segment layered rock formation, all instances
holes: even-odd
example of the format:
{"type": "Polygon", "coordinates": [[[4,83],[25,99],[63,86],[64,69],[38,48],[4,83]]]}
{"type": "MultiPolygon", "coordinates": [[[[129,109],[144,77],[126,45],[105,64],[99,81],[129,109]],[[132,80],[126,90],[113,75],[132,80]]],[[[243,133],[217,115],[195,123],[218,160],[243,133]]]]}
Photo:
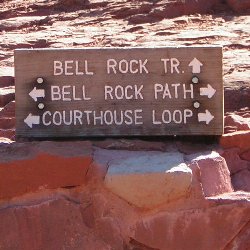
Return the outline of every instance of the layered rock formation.
{"type": "MultiPolygon", "coordinates": [[[[39,142],[11,143],[4,139],[0,148],[1,152],[0,169],[0,213],[1,219],[0,230],[1,234],[0,245],[2,249],[236,249],[245,249],[249,243],[250,199],[249,192],[237,191],[237,184],[233,178],[232,186],[227,161],[214,151],[220,151],[217,144],[191,144],[182,141],[168,142],[158,142],[150,141],[150,145],[143,141],[119,139],[91,142],[39,142]]],[[[222,145],[230,146],[230,142],[223,138],[222,145]]],[[[248,167],[241,171],[250,171],[248,167]]]]}
{"type": "Polygon", "coordinates": [[[248,15],[249,1],[124,1],[100,1],[96,0],[84,1],[62,0],[54,1],[0,1],[0,101],[0,249],[54,249],[116,249],[146,250],[197,249],[249,249],[250,243],[250,106],[249,30],[250,20],[248,15]],[[13,49],[20,48],[103,46],[134,46],[201,45],[214,44],[224,46],[225,122],[225,134],[220,138],[186,138],[108,139],[88,141],[75,141],[15,142],[15,95],[13,61],[13,49]]]}

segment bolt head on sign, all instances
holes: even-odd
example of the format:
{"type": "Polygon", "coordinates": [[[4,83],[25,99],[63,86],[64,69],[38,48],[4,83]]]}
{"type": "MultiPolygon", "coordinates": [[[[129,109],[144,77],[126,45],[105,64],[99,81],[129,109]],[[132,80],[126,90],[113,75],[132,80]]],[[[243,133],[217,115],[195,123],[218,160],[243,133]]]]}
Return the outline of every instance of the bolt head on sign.
{"type": "Polygon", "coordinates": [[[15,50],[16,117],[16,132],[17,138],[27,137],[29,138],[109,136],[191,135],[221,135],[223,131],[223,94],[222,71],[222,47],[170,47],[148,48],[95,48],[73,49],[21,49],[15,50]]]}

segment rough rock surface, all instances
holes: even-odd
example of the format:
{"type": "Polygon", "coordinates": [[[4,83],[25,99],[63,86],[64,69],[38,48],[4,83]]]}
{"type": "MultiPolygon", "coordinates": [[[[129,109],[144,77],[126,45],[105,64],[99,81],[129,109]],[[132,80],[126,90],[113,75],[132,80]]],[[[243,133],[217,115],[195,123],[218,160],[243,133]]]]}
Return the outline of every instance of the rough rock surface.
{"type": "MultiPolygon", "coordinates": [[[[117,148],[112,150],[95,147],[89,142],[33,142],[19,143],[3,140],[1,146],[1,160],[0,167],[1,173],[0,222],[0,248],[5,249],[142,249],[207,249],[225,249],[234,243],[246,247],[239,239],[244,239],[247,244],[249,232],[248,227],[250,219],[250,193],[238,192],[233,192],[230,181],[230,175],[225,160],[216,153],[207,154],[207,145],[198,144],[201,151],[194,154],[184,154],[179,152],[177,147],[167,147],[169,142],[165,142],[165,149],[161,151],[151,151],[150,148],[156,146],[158,142],[151,141],[151,146],[137,139],[138,144],[143,145],[144,151],[131,151],[119,149],[119,140],[117,139],[117,148]],[[132,204],[128,198],[120,195],[106,187],[105,179],[110,177],[109,171],[110,167],[123,174],[135,168],[141,173],[161,171],[171,165],[177,165],[182,162],[189,166],[188,177],[189,192],[184,195],[175,195],[174,199],[167,197],[159,199],[155,193],[158,200],[153,206],[145,202],[132,204]],[[174,160],[173,155],[180,157],[174,160]]],[[[176,178],[177,169],[173,168],[170,177],[174,177],[173,181],[167,178],[165,184],[160,181],[163,175],[159,175],[159,182],[153,178],[146,185],[145,189],[138,189],[136,185],[128,186],[133,195],[153,201],[152,193],[148,192],[149,197],[145,197],[147,188],[153,183],[159,184],[162,190],[157,187],[156,191],[173,192],[180,189],[185,176],[181,173],[180,178],[176,178]]],[[[209,144],[212,148],[216,149],[216,145],[209,144]]],[[[178,142],[179,146],[186,142],[178,142]]],[[[130,174],[135,175],[134,171],[130,174]]]]}
{"type": "Polygon", "coordinates": [[[62,143],[42,142],[37,144],[33,143],[23,143],[11,144],[4,147],[0,147],[0,199],[7,199],[24,194],[28,192],[33,192],[44,189],[53,189],[63,187],[68,188],[83,185],[85,182],[87,170],[92,161],[91,152],[91,143],[68,143],[66,142],[62,143]],[[82,147],[83,149],[78,151],[73,148],[82,147]]]}
{"type": "Polygon", "coordinates": [[[227,0],[228,5],[235,11],[238,12],[245,12],[250,9],[250,2],[247,0],[227,0]]]}
{"type": "Polygon", "coordinates": [[[0,206],[0,248],[5,250],[76,249],[154,250],[199,249],[247,250],[250,244],[250,140],[249,136],[250,122],[250,98],[249,1],[245,0],[202,0],[144,1],[110,0],[106,1],[94,0],[87,1],[71,0],[39,0],[17,1],[0,1],[0,206]],[[218,142],[209,138],[183,138],[113,139],[75,142],[15,142],[14,49],[23,48],[52,48],[93,46],[97,47],[124,46],[208,45],[206,44],[223,45],[223,75],[225,95],[225,134],[218,142]],[[181,169],[171,168],[169,155],[179,155],[181,169]],[[121,195],[127,186],[121,186],[120,177],[128,185],[129,195],[121,195]],[[130,169],[136,169],[139,173],[131,183],[130,169]],[[156,171],[161,174],[156,179],[154,175],[156,171]],[[153,194],[152,187],[159,191],[153,194]],[[142,182],[140,176],[146,176],[142,182]],[[138,188],[141,183],[145,188],[138,188]]]}
{"type": "Polygon", "coordinates": [[[217,152],[213,152],[207,155],[202,155],[195,158],[191,160],[191,164],[192,164],[196,163],[198,166],[200,170],[200,177],[204,194],[206,196],[215,196],[224,193],[231,192],[233,191],[231,183],[230,174],[226,163],[224,158],[222,158],[217,152]]]}
{"type": "MultiPolygon", "coordinates": [[[[188,194],[192,180],[192,170],[184,163],[183,154],[176,152],[169,152],[167,153],[151,151],[144,152],[142,151],[134,153],[125,151],[121,158],[117,157],[108,163],[109,167],[104,182],[106,187],[112,192],[136,206],[144,208],[152,208],[167,202],[178,199],[188,194]],[[138,193],[134,191],[138,189],[138,193]]],[[[116,151],[112,151],[112,154],[116,155],[116,151]]]]}

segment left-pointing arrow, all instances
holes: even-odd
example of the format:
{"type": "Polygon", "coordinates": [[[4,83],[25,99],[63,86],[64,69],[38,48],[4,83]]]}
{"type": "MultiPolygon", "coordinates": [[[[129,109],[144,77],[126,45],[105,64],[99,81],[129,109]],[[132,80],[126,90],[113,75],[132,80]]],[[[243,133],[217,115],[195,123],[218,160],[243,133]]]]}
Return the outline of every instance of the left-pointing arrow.
{"type": "Polygon", "coordinates": [[[31,128],[32,128],[34,124],[40,124],[40,116],[35,116],[30,113],[24,120],[25,123],[31,128]]]}
{"type": "Polygon", "coordinates": [[[35,86],[33,89],[29,94],[33,99],[36,103],[37,99],[37,98],[41,97],[44,98],[45,96],[45,91],[42,89],[37,89],[35,86]]]}

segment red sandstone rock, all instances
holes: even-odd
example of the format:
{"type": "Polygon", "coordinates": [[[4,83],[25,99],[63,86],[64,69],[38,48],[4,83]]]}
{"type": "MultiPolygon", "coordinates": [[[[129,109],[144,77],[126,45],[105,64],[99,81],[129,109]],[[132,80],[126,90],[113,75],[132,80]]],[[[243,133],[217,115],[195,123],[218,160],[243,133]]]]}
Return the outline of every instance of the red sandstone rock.
{"type": "Polygon", "coordinates": [[[201,175],[201,177],[200,177],[203,190],[205,196],[213,196],[233,191],[231,183],[230,174],[226,163],[224,158],[223,158],[218,154],[214,152],[210,153],[212,154],[206,155],[202,155],[192,160],[193,163],[197,163],[199,167],[201,175]]]}
{"type": "Polygon", "coordinates": [[[37,205],[29,205],[21,207],[19,206],[8,209],[1,210],[0,213],[1,220],[0,227],[1,240],[0,245],[2,249],[21,249],[19,250],[35,249],[108,249],[108,245],[104,243],[101,239],[96,237],[84,224],[81,214],[81,209],[80,205],[75,203],[72,201],[60,198],[62,199],[57,199],[45,201],[37,205]]]}
{"type": "Polygon", "coordinates": [[[7,87],[3,88],[0,88],[0,107],[4,107],[7,104],[15,99],[15,91],[13,87],[7,87]]]}
{"type": "Polygon", "coordinates": [[[36,191],[43,189],[53,189],[61,187],[69,187],[83,185],[85,182],[87,172],[92,160],[91,154],[90,143],[83,143],[47,142],[37,144],[25,143],[15,143],[0,148],[0,199],[5,199],[36,191]],[[15,152],[14,156],[11,152],[15,152]]]}
{"type": "Polygon", "coordinates": [[[225,250],[235,250],[233,249],[241,250],[245,250],[249,248],[250,244],[250,222],[247,222],[244,227],[240,230],[239,234],[234,238],[232,240],[226,247],[225,250]]]}
{"type": "Polygon", "coordinates": [[[239,156],[240,150],[241,149],[235,148],[225,149],[221,154],[221,156],[225,158],[228,168],[231,174],[234,174],[240,171],[241,170],[248,168],[250,168],[250,161],[246,160],[243,160],[243,159],[242,155],[241,157],[239,156]]]}
{"type": "Polygon", "coordinates": [[[149,213],[142,211],[136,210],[117,197],[113,196],[100,186],[97,190],[94,186],[88,186],[83,189],[57,190],[42,192],[13,199],[7,203],[1,203],[0,208],[0,246],[4,249],[70,249],[121,249],[137,250],[160,249],[183,249],[183,245],[186,250],[201,249],[228,249],[225,247],[233,243],[238,244],[240,239],[244,240],[240,244],[243,248],[245,241],[247,244],[249,232],[247,224],[249,220],[250,205],[248,200],[250,195],[245,193],[229,194],[211,198],[203,204],[197,202],[193,208],[156,210],[149,213]]]}
{"type": "Polygon", "coordinates": [[[9,139],[4,137],[0,137],[0,146],[1,146],[13,143],[13,141],[9,139]]]}
{"type": "Polygon", "coordinates": [[[0,129],[0,137],[4,137],[12,140],[15,140],[15,130],[13,129],[0,129]]]}
{"type": "MultiPolygon", "coordinates": [[[[199,143],[195,142],[195,141],[192,142],[188,141],[178,141],[177,140],[176,145],[179,151],[187,155],[202,153],[210,151],[215,147],[215,145],[210,143],[211,144],[199,143]]],[[[193,141],[194,139],[192,137],[192,139],[193,141]]],[[[204,137],[203,141],[205,139],[204,137]]],[[[191,140],[191,138],[189,139],[191,140]]]]}
{"type": "MultiPolygon", "coordinates": [[[[81,143],[54,143],[33,143],[5,146],[13,142],[6,138],[14,138],[14,130],[0,128],[0,136],[8,137],[0,140],[0,195],[7,195],[7,200],[1,200],[0,215],[0,249],[70,249],[126,249],[130,250],[169,249],[205,249],[246,250],[250,244],[249,239],[249,194],[224,194],[217,197],[204,197],[203,191],[207,195],[229,191],[229,174],[222,159],[217,157],[197,161],[189,165],[193,173],[190,193],[181,199],[168,203],[149,212],[137,210],[121,199],[107,192],[102,186],[110,158],[114,160],[118,155],[106,150],[95,152],[94,161],[90,166],[92,151],[83,154],[81,143]],[[46,193],[41,201],[33,203],[28,200],[27,191],[31,197],[36,197],[35,191],[40,194],[46,186],[52,189],[51,193],[46,193]],[[69,188],[82,184],[80,190],[59,196],[57,188],[63,186],[69,188]],[[25,194],[21,203],[15,196],[25,194]]],[[[184,13],[210,12],[218,1],[195,0],[179,1],[107,1],[91,0],[87,10],[82,5],[85,1],[71,0],[27,2],[10,0],[2,2],[0,14],[1,27],[12,32],[0,31],[1,40],[0,47],[0,102],[6,97],[1,97],[4,89],[14,85],[13,52],[15,48],[44,47],[100,46],[149,46],[218,44],[224,46],[223,62],[225,89],[225,111],[234,111],[250,105],[249,65],[247,61],[249,57],[249,16],[235,15],[230,12],[213,12],[214,16],[197,14],[169,19],[167,17],[180,15],[184,13]],[[135,23],[143,23],[143,25],[130,25],[135,23]],[[59,13],[58,9],[65,10],[59,13]]],[[[220,139],[229,149],[223,154],[231,171],[238,172],[249,158],[249,137],[234,133],[228,137],[220,139]]],[[[131,140],[120,140],[116,139],[94,144],[107,149],[148,150],[167,151],[176,149],[176,145],[159,142],[154,143],[131,140]]],[[[178,149],[188,155],[194,153],[201,155],[201,150],[211,150],[210,146],[196,145],[182,143],[177,145],[178,149]]],[[[245,189],[249,184],[247,168],[233,176],[233,184],[240,189],[245,189]]],[[[14,117],[14,104],[5,98],[0,115],[3,119],[14,117]]],[[[245,11],[247,0],[240,1],[228,0],[231,7],[237,11],[245,11]]],[[[226,132],[239,130],[240,125],[237,118],[234,125],[226,125],[226,132]]],[[[233,113],[245,118],[250,117],[246,111],[233,113]]]]}
{"type": "Polygon", "coordinates": [[[186,0],[184,1],[159,1],[151,5],[147,4],[143,1],[139,7],[135,5],[130,6],[133,8],[121,9],[115,12],[115,16],[120,18],[128,17],[129,23],[136,24],[162,20],[165,18],[170,18],[177,17],[183,15],[198,13],[206,13],[212,9],[213,7],[221,1],[215,0],[210,1],[200,0],[197,1],[193,0],[186,0]]]}
{"type": "Polygon", "coordinates": [[[248,12],[246,11],[250,10],[250,4],[249,0],[227,0],[228,5],[235,11],[238,12],[248,12]]]}
{"type": "Polygon", "coordinates": [[[246,169],[244,169],[237,173],[232,176],[232,183],[236,191],[237,190],[241,190],[245,191],[250,192],[250,168],[246,169]]]}
{"type": "Polygon", "coordinates": [[[152,215],[145,216],[136,224],[135,231],[135,240],[153,249],[170,250],[183,249],[190,250],[197,249],[201,250],[216,249],[224,249],[227,245],[246,224],[250,218],[250,208],[248,203],[243,204],[239,207],[237,203],[231,202],[231,204],[223,204],[225,205],[199,209],[193,209],[182,211],[167,212],[167,211],[152,215]]]}
{"type": "Polygon", "coordinates": [[[12,67],[1,67],[0,70],[0,88],[11,86],[15,85],[14,84],[14,68],[12,67]]]}
{"type": "Polygon", "coordinates": [[[226,116],[225,115],[224,123],[225,121],[225,126],[236,127],[236,131],[243,130],[249,130],[250,128],[250,118],[245,118],[236,114],[230,114],[226,116]]]}
{"type": "Polygon", "coordinates": [[[4,117],[0,117],[0,129],[14,129],[15,127],[15,118],[4,117]]]}
{"type": "Polygon", "coordinates": [[[15,101],[12,101],[10,102],[6,105],[4,106],[2,110],[0,110],[0,118],[10,118],[15,117],[15,101]]]}
{"type": "Polygon", "coordinates": [[[135,139],[130,140],[124,139],[105,139],[105,140],[94,142],[93,144],[99,148],[110,149],[124,150],[143,151],[147,150],[148,151],[167,151],[174,148],[174,144],[173,143],[169,144],[163,142],[151,141],[146,141],[135,139]]]}
{"type": "MultiPolygon", "coordinates": [[[[249,107],[250,93],[249,81],[247,80],[245,81],[242,79],[242,82],[246,82],[245,86],[239,85],[241,86],[236,85],[237,81],[237,80],[239,76],[236,76],[237,79],[233,79],[233,77],[230,73],[229,75],[230,79],[226,79],[228,82],[231,81],[237,86],[233,87],[235,86],[225,87],[224,90],[224,108],[226,112],[233,112],[242,108],[244,108],[249,107]]],[[[242,73],[242,77],[240,78],[243,78],[244,77],[242,73]]]]}
{"type": "Polygon", "coordinates": [[[220,145],[224,148],[231,148],[236,147],[240,149],[240,152],[242,152],[246,151],[250,149],[250,130],[246,130],[248,131],[242,131],[226,134],[223,135],[220,139],[220,145]]]}
{"type": "Polygon", "coordinates": [[[248,150],[246,151],[240,155],[241,160],[242,159],[250,162],[250,150],[248,150]]]}

